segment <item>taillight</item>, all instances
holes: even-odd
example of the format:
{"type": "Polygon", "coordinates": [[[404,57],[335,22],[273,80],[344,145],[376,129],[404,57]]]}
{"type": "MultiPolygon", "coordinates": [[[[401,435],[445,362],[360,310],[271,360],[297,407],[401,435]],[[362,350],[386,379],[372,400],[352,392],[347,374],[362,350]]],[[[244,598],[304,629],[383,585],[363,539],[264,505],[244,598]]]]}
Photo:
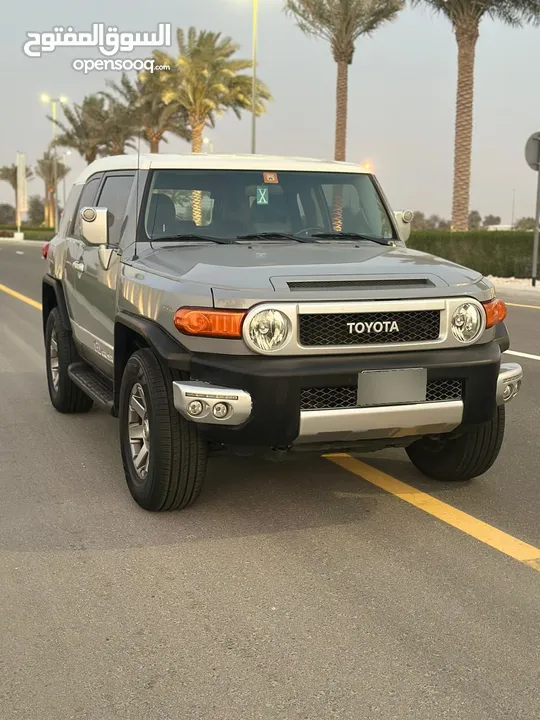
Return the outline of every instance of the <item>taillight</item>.
{"type": "Polygon", "coordinates": [[[43,245],[42,250],[42,255],[43,259],[47,259],[50,242],[47,242],[43,245]]]}
{"type": "Polygon", "coordinates": [[[174,323],[176,328],[181,332],[188,335],[203,337],[242,338],[242,323],[248,311],[216,310],[197,308],[181,308],[174,314],[174,323]]]}

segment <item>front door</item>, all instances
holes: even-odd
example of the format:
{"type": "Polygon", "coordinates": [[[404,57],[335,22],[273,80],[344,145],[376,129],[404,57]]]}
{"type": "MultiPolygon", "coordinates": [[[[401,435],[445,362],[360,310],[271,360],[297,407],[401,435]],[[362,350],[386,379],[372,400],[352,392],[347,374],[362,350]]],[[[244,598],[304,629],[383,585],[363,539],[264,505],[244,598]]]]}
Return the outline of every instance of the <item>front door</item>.
{"type": "Polygon", "coordinates": [[[81,299],[77,294],[76,279],[78,278],[80,265],[84,248],[84,244],[81,232],[81,223],[80,210],[86,206],[93,206],[104,174],[99,173],[88,179],[81,192],[74,215],[67,231],[66,250],[64,272],[64,291],[74,337],[77,347],[81,355],[86,356],[85,348],[88,339],[82,329],[82,322],[81,299]]]}
{"type": "Polygon", "coordinates": [[[94,206],[108,209],[109,229],[109,241],[107,246],[100,247],[88,245],[83,241],[79,261],[74,274],[75,296],[78,300],[78,332],[84,346],[84,353],[87,360],[107,375],[112,375],[113,369],[114,337],[114,324],[116,312],[116,296],[118,275],[121,261],[120,242],[125,223],[126,207],[136,174],[127,172],[105,173],[94,206]]]}

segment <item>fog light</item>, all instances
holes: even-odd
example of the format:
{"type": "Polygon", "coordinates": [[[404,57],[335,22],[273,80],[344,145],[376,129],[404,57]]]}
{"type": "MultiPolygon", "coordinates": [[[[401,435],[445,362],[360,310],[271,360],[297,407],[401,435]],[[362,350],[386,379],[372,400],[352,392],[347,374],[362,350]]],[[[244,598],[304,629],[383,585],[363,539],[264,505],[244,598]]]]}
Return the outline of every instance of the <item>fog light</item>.
{"type": "Polygon", "coordinates": [[[229,406],[225,403],[220,402],[213,406],[213,414],[216,418],[220,419],[225,418],[229,411],[229,406]]]}
{"type": "Polygon", "coordinates": [[[505,401],[511,398],[513,394],[514,388],[513,384],[508,384],[505,388],[503,392],[503,398],[505,401]]]}
{"type": "Polygon", "coordinates": [[[189,403],[187,410],[188,408],[188,413],[193,416],[199,416],[203,411],[203,404],[198,400],[194,400],[189,403]]]}

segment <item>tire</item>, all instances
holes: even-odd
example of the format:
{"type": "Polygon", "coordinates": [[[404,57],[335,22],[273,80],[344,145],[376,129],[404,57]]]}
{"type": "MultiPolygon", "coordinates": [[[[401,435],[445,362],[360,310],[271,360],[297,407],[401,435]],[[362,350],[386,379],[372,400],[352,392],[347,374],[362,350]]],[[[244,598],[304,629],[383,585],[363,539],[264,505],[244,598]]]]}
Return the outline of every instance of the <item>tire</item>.
{"type": "Polygon", "coordinates": [[[143,509],[154,512],[183,509],[194,503],[202,489],[207,463],[207,445],[197,427],[180,416],[173,403],[172,378],[161,366],[151,349],[142,349],[134,353],[127,362],[122,378],[119,400],[119,421],[121,454],[127,485],[133,498],[143,509]],[[148,450],[140,454],[146,442],[148,450]],[[139,413],[132,410],[138,403],[139,413]],[[139,458],[139,471],[135,466],[139,458]]]}
{"type": "Polygon", "coordinates": [[[495,415],[492,420],[474,428],[459,437],[445,439],[444,436],[438,439],[423,438],[410,445],[406,450],[410,460],[424,475],[436,480],[450,482],[466,481],[482,475],[489,470],[498,457],[503,441],[505,426],[505,406],[499,406],[495,415]]]}
{"type": "Polygon", "coordinates": [[[58,309],[53,307],[47,319],[45,337],[46,361],[46,371],[49,394],[52,404],[57,411],[65,414],[86,413],[93,408],[93,400],[83,392],[71,379],[68,374],[68,366],[77,359],[77,354],[70,334],[62,325],[58,309]]]}

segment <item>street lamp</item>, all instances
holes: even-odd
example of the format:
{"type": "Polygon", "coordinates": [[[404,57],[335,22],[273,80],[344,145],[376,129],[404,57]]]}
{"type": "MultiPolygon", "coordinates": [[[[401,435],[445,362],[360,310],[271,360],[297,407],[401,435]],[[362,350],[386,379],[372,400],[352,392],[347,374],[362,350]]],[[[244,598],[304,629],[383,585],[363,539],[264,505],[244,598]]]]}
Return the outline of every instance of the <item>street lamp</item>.
{"type": "MultiPolygon", "coordinates": [[[[63,209],[65,213],[66,203],[66,186],[65,175],[64,173],[63,180],[63,209]]],[[[63,153],[61,157],[61,161],[64,162],[66,158],[70,155],[71,155],[71,150],[67,150],[67,151],[63,153]]]]}
{"type": "Polygon", "coordinates": [[[251,150],[252,154],[256,154],[256,113],[257,91],[257,75],[256,71],[257,53],[257,36],[258,14],[258,0],[252,0],[252,52],[253,62],[252,85],[252,145],[251,150]]]}
{"type": "Polygon", "coordinates": [[[39,97],[44,104],[51,104],[53,132],[53,142],[52,146],[54,154],[53,159],[53,175],[54,191],[53,195],[54,205],[54,230],[57,231],[59,222],[58,214],[57,191],[57,158],[55,142],[56,138],[56,128],[57,102],[63,105],[67,103],[67,99],[64,95],[57,98],[52,98],[44,93],[39,97]]]}

